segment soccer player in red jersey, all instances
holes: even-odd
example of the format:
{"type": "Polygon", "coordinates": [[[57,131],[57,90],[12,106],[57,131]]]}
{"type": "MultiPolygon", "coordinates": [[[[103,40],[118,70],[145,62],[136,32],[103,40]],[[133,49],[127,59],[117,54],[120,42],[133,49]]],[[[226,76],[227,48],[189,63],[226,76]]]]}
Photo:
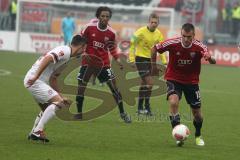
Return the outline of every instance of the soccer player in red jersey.
{"type": "MultiPolygon", "coordinates": [[[[216,62],[214,58],[210,55],[206,46],[202,43],[194,38],[195,34],[195,30],[193,24],[187,23],[182,26],[181,33],[181,37],[167,40],[161,43],[156,44],[152,49],[152,61],[155,62],[156,60],[156,53],[163,53],[167,51],[169,52],[169,62],[166,70],[165,77],[168,89],[167,92],[167,98],[170,105],[170,117],[171,123],[173,128],[180,123],[180,116],[178,110],[179,106],[179,102],[182,96],[182,92],[184,93],[186,101],[190,105],[194,119],[193,122],[195,129],[196,144],[200,146],[204,146],[204,142],[201,136],[201,130],[203,121],[203,117],[201,111],[201,103],[199,85],[199,77],[201,66],[201,59],[203,58],[211,64],[215,64],[216,62]]],[[[153,62],[152,71],[157,72],[157,68],[153,62]]],[[[177,145],[179,146],[183,145],[183,141],[176,141],[177,145]]]]}
{"type": "Polygon", "coordinates": [[[111,9],[107,7],[99,7],[96,12],[96,16],[97,20],[92,21],[88,23],[84,30],[81,32],[82,36],[87,38],[88,42],[86,51],[87,55],[83,57],[82,61],[82,65],[78,77],[78,94],[76,97],[77,109],[79,114],[77,118],[82,119],[82,110],[84,98],[84,94],[87,84],[89,80],[92,75],[96,75],[101,83],[106,82],[111,91],[120,111],[120,117],[127,123],[131,122],[130,118],[124,111],[121,93],[119,91],[116,85],[115,77],[113,73],[110,64],[109,52],[122,68],[122,65],[118,56],[116,47],[115,43],[116,37],[115,31],[112,29],[108,23],[112,15],[111,9]]]}

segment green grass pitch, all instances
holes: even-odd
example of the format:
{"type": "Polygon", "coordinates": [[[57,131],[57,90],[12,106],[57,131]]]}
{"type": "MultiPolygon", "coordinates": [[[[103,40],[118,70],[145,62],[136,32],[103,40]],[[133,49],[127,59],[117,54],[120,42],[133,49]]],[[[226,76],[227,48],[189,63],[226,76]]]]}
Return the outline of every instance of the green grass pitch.
{"type": "MultiPolygon", "coordinates": [[[[157,159],[164,160],[214,160],[239,159],[238,154],[240,150],[240,128],[239,124],[240,118],[240,68],[212,66],[207,65],[202,67],[200,88],[201,87],[202,106],[204,117],[204,123],[202,133],[207,146],[199,147],[194,144],[194,129],[191,121],[186,119],[183,123],[189,127],[192,133],[189,138],[185,143],[184,147],[176,147],[171,134],[170,122],[165,118],[168,114],[168,105],[165,99],[165,95],[153,98],[151,102],[152,106],[154,112],[163,116],[156,119],[146,119],[138,120],[135,114],[136,107],[125,106],[127,112],[132,115],[133,124],[125,124],[120,121],[117,109],[99,118],[86,122],[68,122],[57,119],[52,120],[46,127],[46,133],[51,141],[47,144],[45,144],[28,141],[26,137],[31,128],[36,115],[40,110],[29,93],[23,86],[23,81],[24,75],[38,57],[38,55],[28,54],[19,54],[7,52],[0,52],[0,100],[1,104],[0,117],[0,156],[2,160],[112,160],[110,159],[119,160],[123,159],[138,160],[153,160],[157,159]],[[7,69],[12,74],[5,75],[7,69]]],[[[180,111],[187,116],[190,112],[189,108],[183,98],[180,107],[180,111]]],[[[93,105],[98,101],[87,99],[86,106],[93,105]]],[[[74,104],[72,110],[75,111],[74,104]]],[[[76,83],[75,79],[71,80],[76,83]]]]}

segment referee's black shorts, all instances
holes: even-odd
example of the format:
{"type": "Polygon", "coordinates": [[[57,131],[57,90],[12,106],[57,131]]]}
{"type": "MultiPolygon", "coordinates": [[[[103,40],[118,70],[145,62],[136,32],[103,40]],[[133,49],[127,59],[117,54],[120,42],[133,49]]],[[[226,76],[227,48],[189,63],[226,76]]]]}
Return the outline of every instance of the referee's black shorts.
{"type": "Polygon", "coordinates": [[[151,59],[149,58],[142,57],[136,56],[135,59],[136,66],[138,70],[138,72],[141,78],[145,78],[143,77],[147,76],[151,75],[151,59]]]}

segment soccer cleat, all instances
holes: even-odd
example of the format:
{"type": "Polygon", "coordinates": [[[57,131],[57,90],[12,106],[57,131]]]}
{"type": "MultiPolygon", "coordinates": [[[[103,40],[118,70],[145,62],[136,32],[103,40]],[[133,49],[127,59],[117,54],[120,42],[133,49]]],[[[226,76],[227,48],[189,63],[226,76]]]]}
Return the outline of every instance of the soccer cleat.
{"type": "Polygon", "coordinates": [[[82,120],[83,117],[82,113],[79,113],[74,115],[74,119],[81,120],[82,120]]]}
{"type": "Polygon", "coordinates": [[[40,130],[36,132],[34,132],[31,134],[29,139],[37,141],[39,140],[45,142],[49,142],[49,141],[46,137],[44,132],[40,130]]]}
{"type": "Polygon", "coordinates": [[[141,110],[139,110],[136,112],[138,115],[145,114],[145,110],[139,109],[141,110]]]}
{"type": "Polygon", "coordinates": [[[184,141],[176,141],[176,145],[179,147],[182,147],[184,145],[184,141]]]}
{"type": "Polygon", "coordinates": [[[148,116],[153,116],[152,112],[149,110],[145,109],[144,112],[145,115],[148,116]]]}
{"type": "Polygon", "coordinates": [[[124,120],[125,123],[131,123],[131,117],[129,116],[125,113],[121,113],[120,116],[122,120],[124,120]]]}
{"type": "Polygon", "coordinates": [[[204,146],[205,144],[205,143],[201,136],[197,137],[196,138],[196,145],[200,146],[204,146]]]}

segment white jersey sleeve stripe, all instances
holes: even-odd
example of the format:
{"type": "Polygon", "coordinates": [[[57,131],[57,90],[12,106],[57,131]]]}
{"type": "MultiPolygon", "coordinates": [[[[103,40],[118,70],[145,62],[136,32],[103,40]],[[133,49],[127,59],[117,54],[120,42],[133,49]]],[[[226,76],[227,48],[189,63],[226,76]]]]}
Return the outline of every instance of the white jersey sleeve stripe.
{"type": "Polygon", "coordinates": [[[198,41],[194,41],[194,44],[200,47],[206,52],[207,50],[207,46],[202,43],[198,41]]]}
{"type": "Polygon", "coordinates": [[[56,53],[52,52],[48,55],[51,55],[53,59],[54,63],[54,64],[58,62],[58,55],[57,57],[56,53]]]}
{"type": "Polygon", "coordinates": [[[166,41],[162,43],[162,46],[165,47],[171,44],[175,44],[181,42],[180,39],[176,39],[172,40],[166,41]]]}

